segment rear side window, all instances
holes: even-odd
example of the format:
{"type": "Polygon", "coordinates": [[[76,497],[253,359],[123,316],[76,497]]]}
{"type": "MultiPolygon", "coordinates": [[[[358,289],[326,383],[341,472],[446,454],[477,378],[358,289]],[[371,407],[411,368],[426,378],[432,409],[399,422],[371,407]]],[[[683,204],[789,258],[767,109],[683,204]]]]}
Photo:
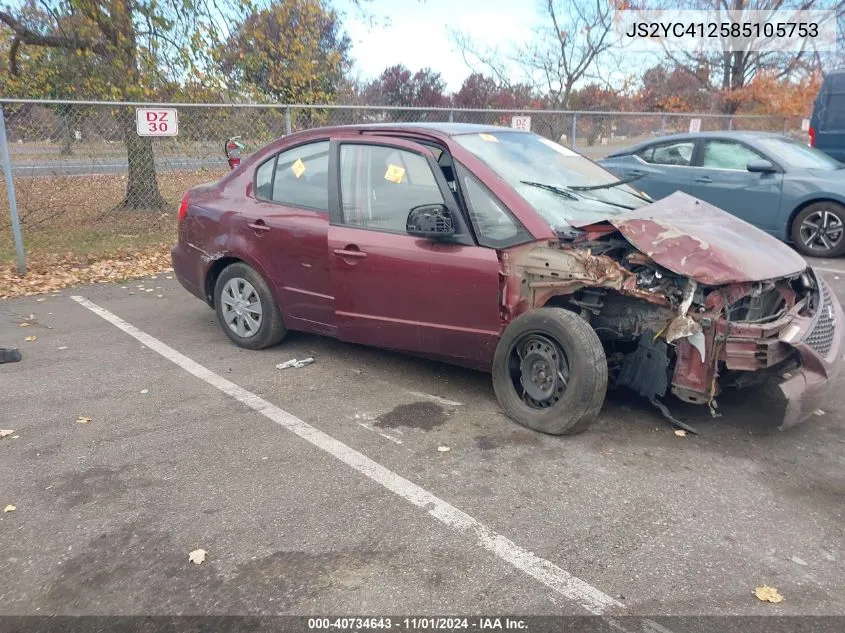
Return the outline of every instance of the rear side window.
{"type": "Polygon", "coordinates": [[[256,197],[265,200],[271,199],[272,193],[272,179],[275,162],[275,156],[258,167],[256,171],[255,184],[255,193],[256,197]]]}
{"type": "Polygon", "coordinates": [[[822,129],[826,131],[845,131],[845,92],[829,92],[825,98],[825,103],[822,129]]]}
{"type": "Polygon", "coordinates": [[[689,166],[691,163],[694,145],[694,141],[679,141],[670,143],[652,145],[637,153],[640,158],[646,162],[654,164],[680,166],[689,166]]]}
{"type": "Polygon", "coordinates": [[[256,171],[255,187],[256,197],[295,207],[324,211],[328,211],[328,167],[329,141],[319,141],[294,148],[280,154],[259,166],[256,171]]]}

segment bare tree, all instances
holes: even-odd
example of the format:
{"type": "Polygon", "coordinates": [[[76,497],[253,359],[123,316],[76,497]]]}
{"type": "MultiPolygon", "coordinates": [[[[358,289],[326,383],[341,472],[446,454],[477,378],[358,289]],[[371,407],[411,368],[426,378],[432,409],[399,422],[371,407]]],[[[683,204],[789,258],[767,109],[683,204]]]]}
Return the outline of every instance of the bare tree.
{"type": "MultiPolygon", "coordinates": [[[[820,69],[824,56],[814,49],[808,39],[799,51],[769,50],[732,50],[724,45],[721,50],[703,51],[692,51],[681,49],[668,40],[664,40],[663,47],[671,63],[699,81],[714,97],[713,105],[726,114],[734,114],[740,108],[742,91],[760,73],[768,73],[779,80],[799,78],[820,69]]],[[[758,11],[773,15],[775,11],[783,11],[786,17],[794,11],[812,11],[831,10],[840,18],[845,10],[845,3],[841,0],[685,0],[682,9],[711,11],[736,17],[747,11],[758,11]]],[[[678,8],[678,4],[668,0],[664,8],[678,8]]]]}
{"type": "Polygon", "coordinates": [[[513,43],[510,51],[503,53],[499,48],[482,48],[464,33],[454,31],[451,38],[472,70],[486,69],[504,86],[509,87],[512,83],[510,68],[516,66],[525,76],[524,81],[546,96],[547,105],[553,108],[564,109],[569,107],[573,91],[580,82],[586,79],[601,79],[598,62],[612,49],[616,41],[613,25],[614,3],[608,0],[581,0],[577,1],[543,0],[539,3],[540,22],[534,31],[534,36],[528,45],[513,43]]]}

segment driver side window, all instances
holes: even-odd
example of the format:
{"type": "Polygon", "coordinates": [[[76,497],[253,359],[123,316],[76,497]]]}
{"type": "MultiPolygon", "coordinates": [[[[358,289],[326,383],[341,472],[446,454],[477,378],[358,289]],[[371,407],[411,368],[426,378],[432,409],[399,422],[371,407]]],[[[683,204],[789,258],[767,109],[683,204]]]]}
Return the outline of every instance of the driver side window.
{"type": "Polygon", "coordinates": [[[392,232],[405,233],[408,214],[413,207],[428,204],[443,204],[444,200],[429,164],[424,156],[402,149],[386,146],[345,143],[340,146],[340,193],[343,224],[392,232]]]}

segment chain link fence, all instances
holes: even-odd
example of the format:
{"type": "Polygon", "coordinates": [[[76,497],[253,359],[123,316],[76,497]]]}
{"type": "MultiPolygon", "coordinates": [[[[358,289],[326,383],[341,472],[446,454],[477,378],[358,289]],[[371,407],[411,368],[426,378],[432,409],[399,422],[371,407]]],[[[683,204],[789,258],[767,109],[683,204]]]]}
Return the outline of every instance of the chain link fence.
{"type": "MultiPolygon", "coordinates": [[[[246,146],[243,156],[288,133],[320,126],[372,123],[419,122],[454,122],[510,126],[514,115],[531,116],[531,131],[569,146],[594,159],[650,138],[689,130],[692,118],[701,120],[701,130],[766,130],[805,138],[800,118],[615,112],[522,111],[330,106],[166,104],[1,100],[4,114],[19,215],[27,250],[31,253],[67,252],[88,256],[169,243],[175,238],[175,213],[184,191],[198,184],[218,179],[228,171],[223,143],[229,138],[238,135],[246,146]],[[135,125],[135,109],[148,104],[178,109],[178,136],[157,138],[138,137],[135,125]]],[[[11,261],[14,255],[5,183],[0,202],[0,261],[11,261]]]]}

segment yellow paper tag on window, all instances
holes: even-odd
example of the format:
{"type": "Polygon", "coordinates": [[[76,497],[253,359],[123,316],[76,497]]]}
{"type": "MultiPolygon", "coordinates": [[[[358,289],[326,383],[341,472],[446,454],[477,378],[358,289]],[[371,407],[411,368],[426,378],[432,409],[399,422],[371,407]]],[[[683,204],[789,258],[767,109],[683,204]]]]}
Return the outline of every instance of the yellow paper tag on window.
{"type": "Polygon", "coordinates": [[[405,173],[405,169],[401,167],[395,165],[389,164],[384,177],[388,181],[395,183],[401,183],[404,177],[405,173]]]}
{"type": "Polygon", "coordinates": [[[297,159],[291,167],[291,169],[298,180],[301,176],[306,170],[305,166],[301,159],[297,159]]]}
{"type": "Polygon", "coordinates": [[[490,134],[484,133],[482,133],[478,135],[485,141],[499,143],[498,139],[494,136],[490,134]]]}

